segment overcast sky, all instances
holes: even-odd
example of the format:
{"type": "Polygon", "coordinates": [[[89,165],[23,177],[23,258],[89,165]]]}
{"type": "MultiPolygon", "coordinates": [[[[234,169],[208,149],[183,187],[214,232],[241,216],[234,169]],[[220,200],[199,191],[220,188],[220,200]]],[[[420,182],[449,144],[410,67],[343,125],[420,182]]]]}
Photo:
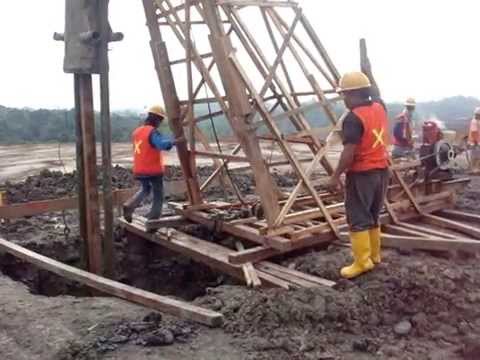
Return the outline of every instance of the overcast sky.
{"type": "MultiPolygon", "coordinates": [[[[337,0],[333,1],[311,0],[299,0],[340,72],[358,68],[358,39],[366,37],[375,74],[387,101],[401,101],[408,96],[413,96],[420,100],[427,100],[456,95],[475,96],[480,98],[479,68],[480,64],[479,25],[480,2],[469,0],[410,0],[396,1],[374,0],[337,0]]],[[[64,0],[32,1],[1,0],[0,4],[0,39],[2,50],[0,54],[0,104],[13,107],[52,108],[72,107],[73,101],[73,78],[62,71],[63,43],[52,41],[53,31],[64,32],[64,0]]],[[[110,57],[111,69],[111,104],[113,109],[140,108],[152,103],[162,102],[150,51],[141,0],[110,0],[111,24],[114,30],[125,33],[125,41],[111,45],[110,57]]]]}

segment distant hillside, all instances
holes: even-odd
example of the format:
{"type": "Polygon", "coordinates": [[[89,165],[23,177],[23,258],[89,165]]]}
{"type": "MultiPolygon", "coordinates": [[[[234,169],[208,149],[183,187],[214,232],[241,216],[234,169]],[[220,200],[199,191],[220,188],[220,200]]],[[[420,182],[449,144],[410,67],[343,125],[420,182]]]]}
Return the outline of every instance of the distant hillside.
{"type": "MultiPolygon", "coordinates": [[[[44,143],[49,142],[73,142],[75,138],[74,115],[73,110],[19,109],[0,106],[0,144],[44,143]]],[[[418,103],[416,118],[418,122],[434,117],[444,122],[447,127],[456,130],[464,130],[468,126],[468,122],[472,115],[474,108],[480,106],[480,100],[472,97],[456,96],[437,101],[418,103]]],[[[112,114],[112,141],[117,142],[129,142],[131,131],[141,122],[141,116],[135,111],[124,111],[112,114]]],[[[306,117],[313,127],[322,128],[330,124],[327,118],[320,108],[314,107],[304,113],[306,117]]],[[[232,135],[230,127],[222,115],[214,119],[215,129],[219,136],[225,136],[232,135]]],[[[212,122],[208,119],[198,124],[212,140],[213,138],[212,122]]],[[[399,103],[391,103],[387,105],[391,119],[402,110],[403,105],[399,103]]],[[[278,122],[283,132],[287,133],[294,130],[288,121],[284,119],[278,122]]],[[[210,113],[206,104],[197,105],[195,111],[198,116],[210,113]]],[[[335,110],[339,115],[343,111],[343,107],[339,104],[335,110]]],[[[212,112],[218,111],[218,106],[214,104],[210,107],[212,112]]],[[[100,128],[98,123],[99,117],[97,113],[97,135],[100,128]]],[[[169,130],[163,127],[164,132],[169,130]]]]}

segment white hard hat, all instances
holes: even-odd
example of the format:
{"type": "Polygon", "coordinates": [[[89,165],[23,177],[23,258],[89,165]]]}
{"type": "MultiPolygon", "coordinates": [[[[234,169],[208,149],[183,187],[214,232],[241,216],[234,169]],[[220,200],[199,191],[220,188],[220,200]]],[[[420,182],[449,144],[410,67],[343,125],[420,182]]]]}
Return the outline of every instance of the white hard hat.
{"type": "Polygon", "coordinates": [[[475,115],[480,115],[480,107],[477,107],[474,112],[475,115]]]}

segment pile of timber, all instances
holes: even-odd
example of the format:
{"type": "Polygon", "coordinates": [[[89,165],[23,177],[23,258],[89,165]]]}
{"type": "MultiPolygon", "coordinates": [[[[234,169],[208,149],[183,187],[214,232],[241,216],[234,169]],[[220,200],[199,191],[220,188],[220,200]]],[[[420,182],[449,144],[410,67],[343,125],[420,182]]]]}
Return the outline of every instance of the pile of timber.
{"type": "Polygon", "coordinates": [[[237,252],[233,250],[220,245],[187,234],[172,228],[168,228],[160,229],[154,233],[147,231],[144,221],[138,217],[134,217],[133,222],[129,223],[123,219],[119,219],[120,224],[129,232],[173,251],[181,254],[231,276],[253,286],[263,286],[278,287],[286,289],[305,287],[318,287],[322,286],[333,287],[335,283],[331,281],[297,271],[266,261],[261,261],[253,263],[250,259],[244,257],[242,262],[236,264],[229,261],[230,255],[236,253],[243,254],[249,250],[245,250],[237,252]]]}

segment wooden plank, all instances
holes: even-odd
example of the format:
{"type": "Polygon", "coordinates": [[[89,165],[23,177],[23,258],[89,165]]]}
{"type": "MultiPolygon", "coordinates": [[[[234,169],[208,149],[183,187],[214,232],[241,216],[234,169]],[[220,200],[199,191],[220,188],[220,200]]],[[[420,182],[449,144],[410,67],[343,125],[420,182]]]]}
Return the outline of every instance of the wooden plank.
{"type": "Polygon", "coordinates": [[[0,238],[0,250],[7,252],[12,255],[45,270],[52,272],[62,277],[79,282],[102,292],[163,312],[186,319],[191,320],[214,327],[222,326],[223,322],[223,315],[219,313],[183,302],[126,285],[70,266],[36,253],[0,238]]]}
{"type": "Polygon", "coordinates": [[[464,221],[472,222],[476,223],[480,223],[480,215],[461,211],[455,210],[442,210],[436,213],[436,214],[450,219],[464,221]]]}
{"type": "Polygon", "coordinates": [[[254,263],[268,258],[276,256],[281,254],[282,252],[270,247],[266,246],[256,246],[246,250],[230,253],[228,257],[229,262],[233,264],[242,264],[248,262],[254,263]]]}
{"type": "Polygon", "coordinates": [[[152,220],[147,220],[145,223],[145,227],[147,231],[155,230],[156,229],[168,227],[177,226],[183,222],[187,222],[186,218],[180,215],[175,215],[171,216],[161,217],[160,219],[152,220]]]}
{"type": "Polygon", "coordinates": [[[99,211],[100,207],[97,184],[97,161],[96,150],[95,127],[95,120],[93,100],[92,78],[92,74],[78,74],[79,84],[80,114],[81,129],[83,143],[82,148],[82,159],[83,163],[85,211],[86,238],[84,240],[87,248],[88,260],[88,268],[90,272],[97,274],[102,274],[103,250],[101,235],[99,211]]]}
{"type": "Polygon", "coordinates": [[[299,3],[292,1],[275,1],[253,0],[217,0],[217,5],[233,6],[238,7],[252,6],[259,7],[297,7],[299,3]]]}
{"type": "MultiPolygon", "coordinates": [[[[258,276],[256,271],[251,262],[247,262],[247,263],[242,264],[242,268],[246,280],[247,286],[256,288],[261,286],[261,281],[258,276]]],[[[244,251],[245,249],[242,243],[238,241],[235,244],[237,248],[238,251],[244,251]]]]}
{"type": "Polygon", "coordinates": [[[269,262],[263,262],[259,265],[274,269],[280,272],[287,273],[302,279],[321,286],[333,287],[337,284],[333,281],[329,280],[308,274],[292,269],[269,262]]]}
{"type": "MultiPolygon", "coordinates": [[[[0,206],[0,218],[10,219],[37,215],[45,213],[76,209],[78,208],[78,197],[68,197],[70,198],[65,198],[49,200],[45,200],[23,203],[0,206]]],[[[136,192],[136,189],[128,189],[126,190],[117,190],[113,191],[113,202],[114,206],[121,204],[124,202],[136,192]]],[[[104,195],[100,194],[99,196],[101,204],[104,195]]]]}
{"type": "Polygon", "coordinates": [[[476,240],[466,239],[456,239],[434,238],[413,237],[394,235],[382,234],[382,247],[404,248],[422,250],[445,251],[449,251],[460,250],[473,253],[480,251],[480,242],[476,240]]]}
{"type": "Polygon", "coordinates": [[[227,160],[231,162],[249,162],[248,158],[244,156],[233,155],[225,153],[219,153],[211,151],[200,151],[198,150],[193,153],[197,156],[202,157],[221,159],[227,160]]]}
{"type": "Polygon", "coordinates": [[[395,225],[387,224],[388,225],[384,225],[382,231],[388,232],[390,234],[405,236],[410,236],[427,238],[431,237],[429,235],[423,232],[418,231],[407,228],[399,225],[395,225]]]}
{"type": "Polygon", "coordinates": [[[451,229],[473,237],[480,240],[480,229],[469,225],[463,224],[459,222],[447,219],[437,216],[429,214],[425,214],[421,219],[426,222],[434,225],[442,227],[451,229]]]}
{"type": "MultiPolygon", "coordinates": [[[[118,221],[126,230],[135,234],[145,239],[188,257],[240,280],[244,279],[243,271],[241,266],[229,263],[228,256],[231,250],[220,245],[204,240],[197,238],[171,228],[159,230],[157,233],[147,233],[143,224],[136,222],[128,223],[122,219],[118,221]]],[[[270,286],[283,287],[283,282],[271,277],[264,277],[259,273],[258,275],[263,283],[270,286]]]]}
{"type": "Polygon", "coordinates": [[[459,237],[440,231],[432,229],[429,228],[421,225],[403,222],[401,222],[397,225],[405,229],[411,231],[413,236],[422,236],[422,233],[423,234],[428,237],[434,237],[447,238],[454,239],[459,237]]]}

